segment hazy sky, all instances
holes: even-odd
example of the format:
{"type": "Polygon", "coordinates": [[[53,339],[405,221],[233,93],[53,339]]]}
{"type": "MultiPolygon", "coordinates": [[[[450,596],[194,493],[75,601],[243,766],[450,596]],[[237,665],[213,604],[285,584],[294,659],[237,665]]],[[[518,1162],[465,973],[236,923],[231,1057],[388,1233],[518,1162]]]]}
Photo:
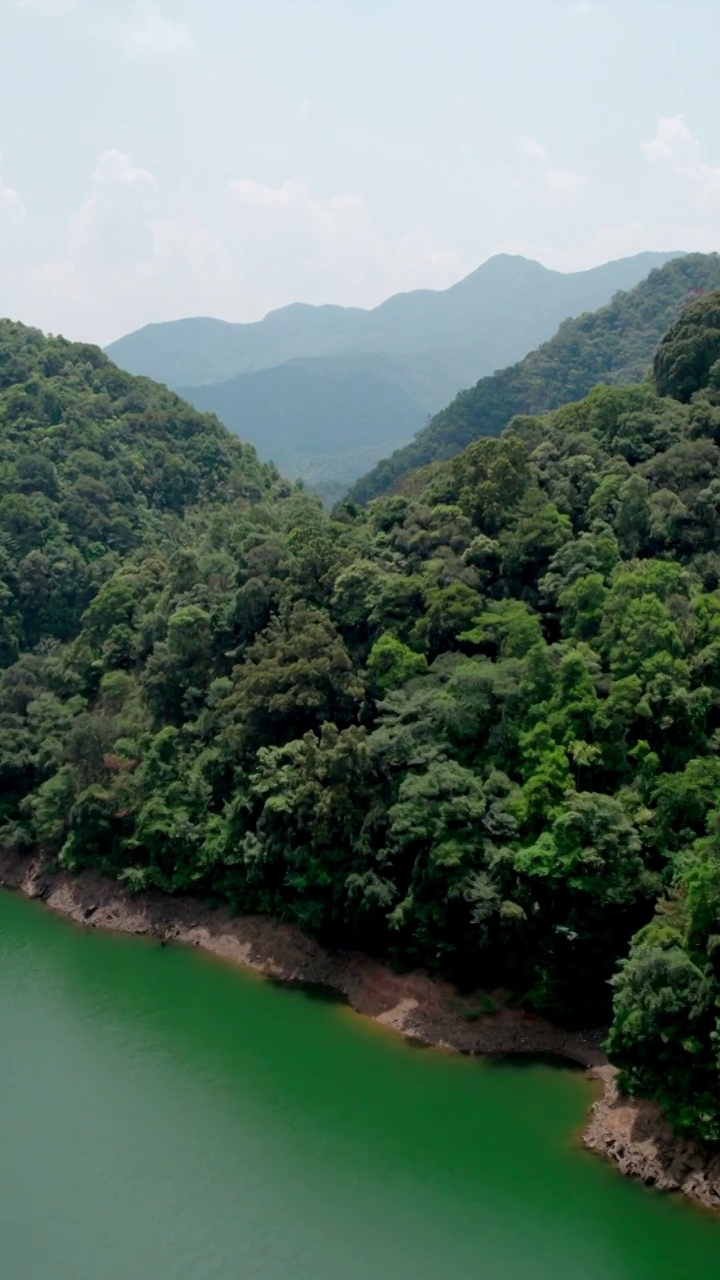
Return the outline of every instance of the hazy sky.
{"type": "Polygon", "coordinates": [[[717,85],[720,9],[718,0],[285,0],[0,0],[0,312],[56,332],[104,343],[143,323],[197,313],[247,321],[291,300],[372,305],[396,290],[450,284],[497,251],[520,252],[566,271],[645,249],[720,249],[720,115],[717,85]]]}

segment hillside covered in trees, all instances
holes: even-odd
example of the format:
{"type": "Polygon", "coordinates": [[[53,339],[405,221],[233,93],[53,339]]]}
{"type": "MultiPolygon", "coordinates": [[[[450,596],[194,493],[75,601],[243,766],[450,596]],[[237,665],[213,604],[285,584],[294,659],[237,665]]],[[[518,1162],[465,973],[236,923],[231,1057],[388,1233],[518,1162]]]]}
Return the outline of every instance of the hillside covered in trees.
{"type": "Polygon", "coordinates": [[[497,436],[514,415],[542,413],[584,396],[597,384],[624,385],[644,380],[661,337],[696,293],[720,287],[720,254],[693,254],[675,259],[652,271],[647,279],[598,310],[563,322],[555,336],[517,363],[482,378],[475,386],[463,391],[405,446],[380,462],[354,485],[349,496],[361,504],[395,488],[408,473],[429,463],[449,459],[480,436],[497,436]]]}
{"type": "Polygon", "coordinates": [[[5,320],[0,325],[0,657],[4,664],[43,641],[71,639],[99,586],[141,545],[147,550],[156,540],[175,536],[176,524],[190,506],[268,491],[275,473],[259,464],[253,451],[159,385],[125,374],[110,363],[96,347],[43,336],[40,332],[5,320]]]}
{"type": "Polygon", "coordinates": [[[0,327],[0,472],[3,651],[0,679],[0,845],[58,859],[70,871],[96,867],[128,886],[187,892],[293,920],[331,944],[358,946],[443,973],[467,987],[498,988],[568,1024],[614,1016],[608,1047],[629,1088],[658,1097],[678,1128],[720,1142],[720,947],[720,290],[690,305],[658,348],[653,384],[602,387],[542,418],[517,417],[499,438],[478,439],[456,457],[417,474],[404,495],[378,499],[366,512],[349,503],[328,517],[313,498],[283,482],[219,427],[153,384],[121,374],[100,352],[5,323],[0,327]]]}

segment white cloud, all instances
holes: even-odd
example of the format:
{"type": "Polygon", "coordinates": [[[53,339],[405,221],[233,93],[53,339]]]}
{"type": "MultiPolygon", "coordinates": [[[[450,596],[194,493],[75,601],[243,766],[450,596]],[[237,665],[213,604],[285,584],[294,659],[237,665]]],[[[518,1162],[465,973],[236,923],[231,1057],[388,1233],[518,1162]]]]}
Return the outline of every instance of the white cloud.
{"type": "Polygon", "coordinates": [[[545,184],[549,191],[568,194],[576,192],[588,184],[588,179],[585,175],[567,170],[558,169],[546,171],[545,176],[545,184]]]}
{"type": "Polygon", "coordinates": [[[463,275],[468,264],[442,246],[421,226],[410,227],[400,237],[387,237],[375,223],[364,201],[354,193],[317,196],[302,183],[289,181],[274,187],[242,177],[217,192],[219,206],[211,223],[182,191],[166,190],[151,171],[120,150],[108,150],[97,159],[85,197],[67,224],[63,251],[25,276],[15,276],[24,315],[48,330],[104,342],[148,322],[208,313],[232,320],[254,320],[274,308],[296,301],[373,305],[395,292],[420,287],[445,287],[463,275]]]}
{"type": "Polygon", "coordinates": [[[659,119],[654,138],[642,144],[644,152],[653,163],[667,167],[678,176],[690,180],[696,187],[701,199],[708,199],[720,194],[720,167],[707,164],[702,160],[702,150],[699,142],[685,123],[684,116],[680,115],[659,119]]]}
{"type": "Polygon", "coordinates": [[[546,155],[545,147],[534,137],[530,135],[522,135],[515,138],[513,144],[516,151],[525,158],[543,160],[546,155]]]}
{"type": "Polygon", "coordinates": [[[100,32],[117,44],[127,57],[171,58],[186,56],[193,51],[193,39],[189,26],[184,23],[174,22],[166,17],[148,0],[140,0],[134,7],[134,15],[128,20],[108,20],[101,25],[100,32]]]}
{"type": "Polygon", "coordinates": [[[10,186],[0,183],[0,207],[14,224],[22,221],[24,216],[24,208],[21,200],[16,190],[10,186]]]}
{"type": "Polygon", "coordinates": [[[15,7],[36,12],[44,16],[57,17],[64,16],[77,11],[85,0],[15,0],[15,7]]]}
{"type": "Polygon", "coordinates": [[[185,271],[203,284],[209,295],[217,289],[222,297],[222,290],[233,270],[233,264],[224,243],[203,227],[192,212],[188,211],[174,217],[167,217],[154,220],[152,226],[153,247],[151,259],[146,265],[146,275],[160,275],[185,271]]]}
{"type": "Polygon", "coordinates": [[[242,205],[264,208],[280,208],[292,205],[299,202],[300,190],[293,182],[286,182],[279,188],[272,188],[253,180],[245,179],[238,179],[231,182],[228,188],[232,196],[242,205]]]}
{"type": "Polygon", "coordinates": [[[44,262],[29,273],[21,284],[42,326],[55,332],[63,331],[98,341],[105,339],[104,312],[117,312],[119,317],[132,308],[134,296],[148,306],[151,290],[146,290],[144,282],[152,273],[156,241],[154,223],[158,216],[158,192],[156,179],[149,170],[136,164],[124,152],[114,149],[100,155],[90,178],[88,195],[68,222],[64,254],[57,260],[44,262]]]}
{"type": "MultiPolygon", "coordinates": [[[[13,187],[4,183],[0,174],[0,214],[15,224],[19,224],[24,219],[25,211],[23,204],[17,190],[13,187]]],[[[0,153],[0,163],[3,157],[0,153]]]]}
{"type": "Polygon", "coordinates": [[[575,203],[582,189],[588,185],[589,179],[584,175],[574,171],[551,166],[546,147],[534,135],[520,135],[513,140],[513,149],[527,161],[531,162],[530,178],[518,177],[511,179],[511,185],[526,198],[545,205],[562,206],[575,203]]]}
{"type": "Polygon", "coordinates": [[[531,201],[536,204],[556,209],[572,207],[578,204],[591,180],[585,175],[564,169],[544,169],[532,181],[521,178],[511,178],[511,185],[525,202],[531,201]]]}
{"type": "Polygon", "coordinates": [[[302,183],[286,182],[276,189],[246,178],[229,183],[233,212],[233,229],[238,245],[254,246],[257,267],[251,254],[244,265],[264,295],[267,309],[291,301],[289,287],[306,301],[319,302],[349,298],[359,305],[372,305],[393,292],[418,287],[445,287],[459,277],[464,267],[458,255],[436,244],[424,228],[414,225],[396,240],[390,241],[375,224],[365,203],[357,194],[340,194],[324,198],[314,197],[302,183]]]}
{"type": "Polygon", "coordinates": [[[646,223],[630,220],[622,223],[601,227],[588,235],[580,234],[562,244],[519,238],[502,241],[492,247],[494,252],[518,253],[541,262],[547,266],[560,271],[576,271],[588,269],[601,263],[646,251],[712,252],[720,249],[720,236],[713,224],[704,228],[691,223],[646,223]]]}
{"type": "Polygon", "coordinates": [[[97,245],[106,256],[110,250],[120,258],[141,240],[148,244],[147,216],[156,184],[155,178],[147,169],[134,165],[130,158],[119,150],[113,149],[101,154],[91,176],[90,193],[72,220],[69,240],[71,251],[75,254],[88,250],[97,245]]]}
{"type": "Polygon", "coordinates": [[[116,149],[111,149],[100,156],[92,175],[92,185],[99,187],[111,185],[140,186],[155,186],[155,178],[148,170],[133,164],[130,157],[116,149]]]}
{"type": "Polygon", "coordinates": [[[587,16],[593,12],[593,7],[592,0],[574,0],[572,7],[573,14],[579,16],[587,16]]]}
{"type": "Polygon", "coordinates": [[[673,117],[663,118],[659,120],[655,136],[652,140],[643,143],[643,149],[650,159],[657,163],[668,163],[678,172],[686,172],[696,166],[699,161],[700,145],[685,124],[683,115],[673,117]]]}

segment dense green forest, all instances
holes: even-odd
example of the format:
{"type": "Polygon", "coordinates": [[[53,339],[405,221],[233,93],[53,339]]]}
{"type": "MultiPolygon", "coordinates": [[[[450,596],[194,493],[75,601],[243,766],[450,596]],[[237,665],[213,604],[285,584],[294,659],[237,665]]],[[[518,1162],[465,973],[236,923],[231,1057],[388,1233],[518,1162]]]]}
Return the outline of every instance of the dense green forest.
{"type": "Polygon", "coordinates": [[[696,291],[720,288],[720,254],[693,254],[676,259],[652,271],[647,279],[596,311],[564,322],[554,337],[514,365],[482,378],[474,387],[461,392],[418,433],[412,442],[382,461],[352,487],[350,498],[362,504],[397,487],[405,476],[422,465],[451,458],[478,437],[498,435],[514,415],[543,413],[586,395],[596,384],[625,385],[645,379],[658,341],[696,291]]]}
{"type": "Polygon", "coordinates": [[[720,290],[690,305],[657,350],[652,384],[602,387],[542,418],[516,417],[500,437],[477,440],[456,457],[416,473],[404,494],[381,498],[365,510],[347,502],[329,517],[303,489],[288,485],[220,427],[154,384],[122,374],[99,352],[5,322],[0,327],[0,579],[3,653],[0,680],[0,844],[57,859],[68,869],[98,868],[127,885],[196,894],[296,921],[332,945],[358,945],[488,991],[498,988],[568,1024],[614,1017],[608,1047],[629,1088],[658,1097],[679,1128],[720,1142],[720,697],[720,290]]]}
{"type": "Polygon", "coordinates": [[[275,471],[260,466],[253,450],[228,434],[217,422],[195,411],[161,386],[119,371],[96,347],[45,338],[37,331],[7,321],[0,323],[0,659],[5,663],[44,640],[69,640],[76,634],[82,615],[102,583],[140,546],[148,550],[157,538],[173,537],[176,523],[190,506],[259,494],[269,489],[275,471]]]}

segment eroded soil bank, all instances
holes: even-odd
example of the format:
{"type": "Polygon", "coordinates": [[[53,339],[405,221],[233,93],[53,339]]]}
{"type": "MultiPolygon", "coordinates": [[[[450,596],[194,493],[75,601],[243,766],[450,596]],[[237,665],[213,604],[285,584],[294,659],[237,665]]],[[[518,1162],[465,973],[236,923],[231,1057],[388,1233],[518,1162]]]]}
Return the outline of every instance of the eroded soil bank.
{"type": "Polygon", "coordinates": [[[630,1101],[617,1093],[616,1074],[599,1046],[597,1033],[569,1033],[530,1012],[501,1006],[488,1013],[483,1002],[459,995],[450,985],[418,971],[398,975],[378,961],[356,951],[331,954],[293,925],[258,916],[233,917],[226,908],[208,908],[192,898],[172,898],[155,891],[130,896],[115,882],[90,873],[74,876],[44,867],[41,863],[0,851],[0,885],[43,900],[53,911],[85,926],[159,938],[160,942],[199,946],[217,956],[281,981],[325,987],[341,994],[356,1011],[420,1042],[472,1054],[503,1054],[556,1055],[586,1068],[602,1085],[602,1096],[593,1104],[589,1126],[582,1138],[585,1146],[613,1161],[623,1173],[663,1190],[678,1191],[709,1208],[720,1209],[720,1157],[693,1143],[676,1139],[654,1103],[630,1101]]]}

